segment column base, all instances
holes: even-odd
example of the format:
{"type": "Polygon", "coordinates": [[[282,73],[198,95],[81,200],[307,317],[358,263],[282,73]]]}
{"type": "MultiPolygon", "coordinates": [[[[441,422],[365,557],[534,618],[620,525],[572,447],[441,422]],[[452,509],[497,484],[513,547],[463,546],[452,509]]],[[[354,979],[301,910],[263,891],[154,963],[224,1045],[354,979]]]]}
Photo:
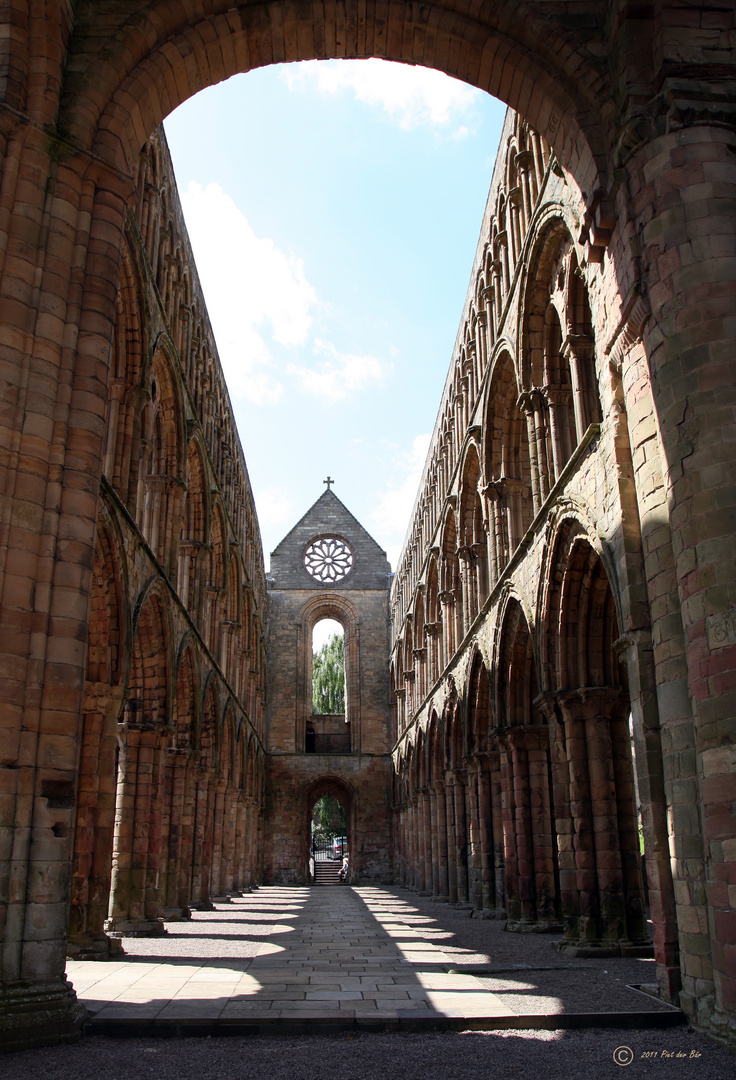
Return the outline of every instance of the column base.
{"type": "Polygon", "coordinates": [[[649,959],[654,958],[654,947],[652,942],[623,940],[616,941],[594,940],[582,940],[576,941],[564,940],[557,943],[550,943],[553,948],[557,948],[562,955],[579,958],[606,958],[610,957],[643,958],[649,959]]]}
{"type": "Polygon", "coordinates": [[[192,905],[193,910],[200,911],[211,911],[215,910],[215,906],[210,899],[199,901],[192,905]]]}
{"type": "Polygon", "coordinates": [[[564,941],[558,942],[550,942],[551,947],[557,949],[563,956],[582,959],[620,957],[621,953],[620,944],[616,942],[590,941],[564,941]]]}
{"type": "Polygon", "coordinates": [[[732,1054],[736,1052],[736,1020],[733,1014],[716,1008],[701,1028],[715,1041],[726,1047],[732,1054]]]}
{"type": "Polygon", "coordinates": [[[98,961],[105,961],[121,957],[124,953],[122,942],[104,933],[94,934],[81,934],[68,938],[66,949],[67,958],[73,960],[98,961]]]}
{"type": "Polygon", "coordinates": [[[225,894],[221,895],[216,895],[212,897],[212,900],[218,904],[228,904],[232,902],[231,894],[225,894]]]}
{"type": "Polygon", "coordinates": [[[436,903],[448,903],[448,896],[440,894],[438,895],[434,895],[430,897],[431,902],[436,903]]]}
{"type": "Polygon", "coordinates": [[[22,981],[0,984],[0,1052],[10,1052],[45,1046],[75,1042],[80,1039],[87,1012],[86,1008],[78,999],[71,983],[63,978],[57,981],[39,982],[22,981]]]}
{"type": "Polygon", "coordinates": [[[165,908],[163,912],[163,918],[165,922],[171,922],[191,920],[192,916],[191,909],[187,906],[175,906],[177,907],[165,908]]]}
{"type": "Polygon", "coordinates": [[[541,920],[532,921],[516,920],[508,920],[504,929],[510,932],[526,934],[559,933],[563,932],[563,925],[562,921],[541,920]]]}
{"type": "Polygon", "coordinates": [[[458,910],[464,910],[473,911],[473,905],[471,902],[459,901],[450,902],[450,906],[458,910]]]}
{"type": "Polygon", "coordinates": [[[484,908],[482,909],[475,909],[472,913],[471,917],[475,919],[488,920],[499,920],[508,918],[505,908],[498,908],[494,909],[484,908]]]}
{"type": "Polygon", "coordinates": [[[627,958],[639,958],[650,959],[655,958],[654,946],[652,942],[647,940],[639,941],[624,941],[620,942],[621,950],[621,956],[627,958]]]}
{"type": "Polygon", "coordinates": [[[114,918],[106,921],[105,929],[110,938],[131,937],[152,937],[164,935],[166,931],[162,918],[148,920],[142,919],[130,919],[114,918]]]}

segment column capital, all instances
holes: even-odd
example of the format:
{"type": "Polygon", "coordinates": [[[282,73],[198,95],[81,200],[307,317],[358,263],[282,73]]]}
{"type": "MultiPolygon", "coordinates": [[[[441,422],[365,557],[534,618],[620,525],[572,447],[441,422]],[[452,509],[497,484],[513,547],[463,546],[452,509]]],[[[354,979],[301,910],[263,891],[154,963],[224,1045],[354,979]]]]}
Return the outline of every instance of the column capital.
{"type": "Polygon", "coordinates": [[[508,743],[515,749],[545,749],[549,744],[549,732],[546,725],[520,725],[506,729],[505,732],[508,743]]]}
{"type": "Polygon", "coordinates": [[[565,717],[571,719],[595,719],[601,717],[612,719],[619,710],[628,708],[628,697],[622,686],[608,685],[600,687],[583,687],[555,692],[553,697],[565,717]]]}

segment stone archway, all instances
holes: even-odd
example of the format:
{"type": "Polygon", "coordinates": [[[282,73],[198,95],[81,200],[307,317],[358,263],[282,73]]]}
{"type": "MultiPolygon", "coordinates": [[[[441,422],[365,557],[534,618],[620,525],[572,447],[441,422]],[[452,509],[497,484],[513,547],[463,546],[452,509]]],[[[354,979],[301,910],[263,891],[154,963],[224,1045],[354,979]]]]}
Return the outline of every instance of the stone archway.
{"type": "Polygon", "coordinates": [[[340,4],[330,2],[317,8],[297,6],[274,0],[256,9],[248,5],[194,3],[182,8],[154,1],[119,6],[105,21],[79,19],[71,41],[59,119],[61,130],[77,144],[122,167],[134,165],[139,147],[163,118],[189,96],[232,75],[270,64],[310,59],[378,57],[435,68],[485,90],[524,115],[531,125],[547,136],[563,162],[593,183],[595,169],[604,165],[603,149],[603,118],[610,109],[610,86],[589,44],[568,29],[562,20],[511,0],[495,0],[472,13],[452,0],[441,0],[430,8],[418,8],[404,0],[394,0],[386,13],[351,2],[340,4]],[[94,91],[89,90],[90,73],[95,70],[94,91]],[[105,53],[105,65],[99,64],[101,50],[105,53]]]}
{"type": "MultiPolygon", "coordinates": [[[[450,0],[428,8],[394,0],[385,15],[352,2],[315,9],[276,2],[253,5],[222,0],[184,5],[128,0],[100,14],[99,4],[85,3],[47,15],[45,6],[17,7],[4,17],[0,91],[5,107],[0,146],[3,157],[0,226],[0,379],[3,506],[0,524],[0,570],[4,716],[9,820],[16,833],[5,927],[25,926],[24,903],[48,913],[43,938],[4,941],[3,995],[23,986],[27,1032],[40,1014],[59,1037],[75,1037],[80,1021],[71,990],[62,982],[70,836],[54,834],[49,792],[76,791],[96,516],[125,215],[137,200],[137,160],[141,145],[158,121],[185,98],[228,75],[270,63],[316,57],[377,56],[436,67],[496,95],[522,113],[549,141],[581,191],[581,241],[591,264],[600,266],[599,315],[609,306],[605,350],[615,367],[632,341],[643,340],[654,406],[651,424],[661,438],[674,561],[664,572],[683,619],[665,632],[685,643],[687,668],[676,698],[693,703],[692,744],[707,768],[701,793],[708,882],[722,881],[724,825],[719,809],[732,765],[719,740],[734,716],[727,697],[736,669],[736,640],[729,615],[736,603],[732,566],[732,407],[724,392],[736,384],[729,318],[733,303],[733,105],[722,90],[734,70],[724,17],[721,65],[712,27],[691,26],[689,9],[669,10],[666,41],[656,12],[648,19],[620,4],[608,5],[608,23],[593,24],[588,42],[538,7],[497,0],[472,15],[450,0]],[[679,32],[687,35],[692,60],[684,64],[677,45],[679,32]],[[40,993],[39,1014],[28,1004],[40,993]]],[[[718,1009],[734,1009],[736,981],[723,969],[718,1009]]],[[[624,381],[629,407],[637,390],[624,381]]],[[[717,914],[734,917],[725,899],[717,914]]]]}
{"type": "Polygon", "coordinates": [[[311,838],[311,824],[313,808],[320,799],[326,796],[336,799],[341,805],[345,813],[348,847],[351,857],[351,872],[359,874],[359,861],[357,854],[359,847],[356,834],[357,806],[356,794],[352,786],[342,779],[333,775],[318,777],[306,787],[302,801],[303,821],[303,846],[304,867],[300,866],[299,870],[304,880],[309,881],[309,857],[311,838]]]}

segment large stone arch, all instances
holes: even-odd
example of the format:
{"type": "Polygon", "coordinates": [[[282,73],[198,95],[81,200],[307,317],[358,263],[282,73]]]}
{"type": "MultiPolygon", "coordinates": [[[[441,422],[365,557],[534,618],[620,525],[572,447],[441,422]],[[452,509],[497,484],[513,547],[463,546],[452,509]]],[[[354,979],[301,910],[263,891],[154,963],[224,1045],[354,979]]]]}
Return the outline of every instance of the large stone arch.
{"type": "Polygon", "coordinates": [[[577,518],[569,515],[561,520],[555,539],[549,571],[550,584],[541,632],[543,649],[542,675],[545,691],[538,700],[549,721],[559,846],[560,889],[565,926],[564,951],[571,955],[637,955],[649,948],[639,854],[635,790],[629,726],[630,703],[625,670],[615,647],[622,628],[602,549],[577,518]]]}
{"type": "MultiPolygon", "coordinates": [[[[722,739],[733,740],[733,705],[728,695],[736,665],[731,613],[734,607],[732,450],[734,363],[729,320],[733,307],[733,106],[723,89],[734,69],[725,23],[720,41],[684,7],[667,9],[667,34],[659,7],[648,19],[614,3],[588,51],[538,7],[488,3],[476,16],[447,5],[429,9],[393,3],[384,22],[376,11],[361,19],[357,6],[293,9],[280,4],[239,6],[216,0],[200,20],[202,6],[126,2],[104,13],[92,2],[59,9],[19,7],[7,18],[0,57],[1,89],[10,108],[0,147],[4,151],[2,242],[2,445],[8,497],[0,530],[3,626],[13,667],[2,688],[11,735],[10,790],[24,868],[14,894],[50,913],[46,942],[13,941],[4,978],[28,987],[20,1044],[43,1014],[60,1037],[73,1037],[80,1019],[60,969],[68,844],[58,843],[53,861],[60,885],[51,898],[32,884],[48,861],[49,828],[29,828],[32,813],[45,821],[43,768],[28,739],[56,738],[59,769],[75,775],[84,678],[86,627],[105,414],[125,211],[135,200],[136,159],[144,139],[170,108],[201,87],[247,67],[310,56],[377,55],[435,66],[491,91],[517,108],[550,142],[586,197],[580,232],[590,264],[601,267],[602,303],[612,300],[605,351],[629,364],[633,344],[643,344],[662,447],[682,629],[672,632],[686,641],[686,688],[695,713],[690,749],[703,769],[690,782],[701,811],[711,925],[728,925],[734,914],[724,890],[733,820],[720,812],[722,791],[733,779],[722,739]],[[597,50],[606,32],[613,48],[609,64],[597,50]],[[685,33],[693,60],[685,65],[679,42],[685,33]]],[[[736,981],[720,950],[711,954],[718,978],[703,991],[688,974],[690,996],[703,997],[703,1017],[725,1026],[736,1002],[736,981]]],[[[24,915],[14,910],[5,925],[21,925],[24,915]]]]}
{"type": "Polygon", "coordinates": [[[575,168],[592,189],[603,181],[601,153],[605,143],[600,120],[610,109],[610,85],[590,50],[557,20],[523,4],[501,0],[471,12],[450,1],[423,8],[395,0],[385,12],[331,2],[314,9],[273,0],[265,7],[195,4],[179,7],[159,2],[124,5],[104,21],[97,10],[78,19],[63,89],[60,128],[74,141],[119,166],[128,166],[151,131],[182,101],[206,87],[231,76],[268,64],[309,59],[378,57],[436,68],[491,93],[521,113],[533,127],[546,135],[563,161],[575,168]],[[96,76],[94,91],[89,90],[88,72],[93,63],[96,76]]]}
{"type": "Polygon", "coordinates": [[[79,958],[105,958],[120,947],[104,933],[110,891],[116,794],[118,745],[117,730],[125,695],[132,650],[130,614],[127,604],[127,572],[118,520],[108,500],[103,497],[100,501],[90,603],[90,619],[80,752],[77,805],[71,873],[71,895],[67,955],[79,958]]]}

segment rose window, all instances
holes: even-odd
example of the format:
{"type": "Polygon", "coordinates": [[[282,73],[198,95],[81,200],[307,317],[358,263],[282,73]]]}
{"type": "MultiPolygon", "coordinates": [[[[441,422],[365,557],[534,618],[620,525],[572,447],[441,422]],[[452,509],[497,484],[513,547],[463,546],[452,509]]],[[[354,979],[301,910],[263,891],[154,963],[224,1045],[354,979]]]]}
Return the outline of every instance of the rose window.
{"type": "Polygon", "coordinates": [[[351,549],[345,541],[337,537],[324,537],[314,541],[307,547],[304,557],[304,565],[310,575],[318,581],[325,584],[333,584],[344,578],[352,570],[353,556],[351,549]]]}

